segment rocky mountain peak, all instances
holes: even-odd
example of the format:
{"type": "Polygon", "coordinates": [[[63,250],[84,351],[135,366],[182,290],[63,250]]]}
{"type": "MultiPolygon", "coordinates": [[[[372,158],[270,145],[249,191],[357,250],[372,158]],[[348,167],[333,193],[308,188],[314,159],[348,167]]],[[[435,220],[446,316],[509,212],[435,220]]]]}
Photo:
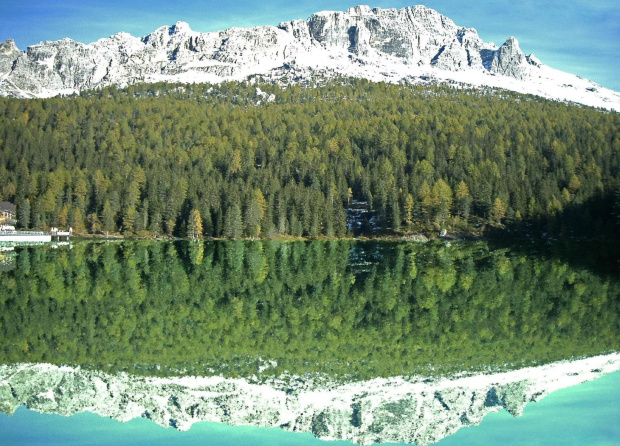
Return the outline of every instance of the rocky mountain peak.
{"type": "Polygon", "coordinates": [[[174,25],[168,26],[163,26],[146,36],[141,40],[145,43],[155,47],[164,48],[174,41],[185,38],[192,34],[190,26],[185,22],[178,21],[174,25]]]}
{"type": "Polygon", "coordinates": [[[0,43],[0,89],[2,86],[2,80],[3,74],[11,71],[17,60],[21,56],[22,52],[18,50],[13,39],[9,39],[4,42],[0,43]]]}
{"type": "MultiPolygon", "coordinates": [[[[352,15],[369,15],[373,13],[373,9],[370,8],[370,6],[364,5],[357,5],[359,6],[352,7],[347,10],[347,14],[352,15]]],[[[378,10],[376,7],[374,11],[378,10]]]]}
{"type": "Polygon", "coordinates": [[[491,64],[490,71],[521,80],[528,76],[527,60],[525,55],[520,48],[517,39],[511,36],[499,49],[495,54],[491,64]]]}
{"type": "Polygon", "coordinates": [[[188,34],[192,32],[190,25],[186,22],[181,21],[177,21],[174,25],[170,27],[170,33],[173,34],[188,34]]]}
{"type": "Polygon", "coordinates": [[[14,52],[19,51],[13,39],[8,39],[4,42],[0,43],[0,55],[8,55],[14,52]]]}
{"type": "Polygon", "coordinates": [[[506,41],[503,46],[516,49],[516,50],[520,51],[518,40],[513,36],[510,36],[506,41]]]}
{"type": "Polygon", "coordinates": [[[449,18],[425,6],[418,5],[401,9],[386,9],[356,6],[343,12],[326,11],[313,14],[307,19],[281,23],[278,27],[234,28],[218,32],[204,33],[194,32],[185,21],[161,27],[141,39],[122,33],[87,45],[69,40],[42,43],[29,47],[26,53],[19,51],[11,40],[0,46],[0,95],[20,97],[45,97],[114,85],[123,86],[138,82],[213,82],[241,80],[256,76],[276,82],[310,82],[314,76],[365,78],[374,81],[417,83],[424,82],[446,82],[474,86],[491,86],[609,108],[620,108],[620,95],[583,79],[550,69],[531,56],[525,56],[515,38],[511,37],[499,48],[482,40],[475,29],[458,26],[449,18]]]}

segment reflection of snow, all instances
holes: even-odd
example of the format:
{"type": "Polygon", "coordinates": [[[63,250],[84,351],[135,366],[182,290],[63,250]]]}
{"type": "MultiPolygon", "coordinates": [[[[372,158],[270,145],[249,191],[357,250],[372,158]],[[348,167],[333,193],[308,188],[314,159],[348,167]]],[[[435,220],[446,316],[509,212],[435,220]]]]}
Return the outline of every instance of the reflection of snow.
{"type": "Polygon", "coordinates": [[[347,226],[349,230],[354,231],[361,230],[365,222],[368,221],[368,217],[370,212],[368,202],[362,201],[352,200],[347,210],[347,226]]]}
{"type": "MultiPolygon", "coordinates": [[[[579,384],[620,369],[620,353],[578,360],[559,362],[507,372],[437,378],[420,376],[381,378],[344,384],[333,382],[325,375],[308,374],[303,376],[287,375],[256,384],[243,379],[228,379],[221,376],[160,378],[135,376],[120,373],[112,376],[102,372],[41,364],[0,365],[0,407],[9,414],[25,403],[34,411],[70,415],[86,411],[123,421],[138,417],[146,417],[159,424],[185,430],[198,421],[224,422],[233,425],[278,426],[288,430],[311,433],[323,439],[346,439],[362,444],[371,444],[376,441],[430,444],[454,433],[462,427],[480,423],[486,414],[504,409],[518,417],[529,402],[538,401],[553,391],[579,384]]],[[[261,360],[265,366],[276,367],[275,361],[261,360]]]]}
{"type": "Polygon", "coordinates": [[[268,369],[273,368],[275,369],[277,366],[277,361],[271,360],[265,360],[259,359],[260,363],[258,367],[258,372],[259,374],[268,369]]]}

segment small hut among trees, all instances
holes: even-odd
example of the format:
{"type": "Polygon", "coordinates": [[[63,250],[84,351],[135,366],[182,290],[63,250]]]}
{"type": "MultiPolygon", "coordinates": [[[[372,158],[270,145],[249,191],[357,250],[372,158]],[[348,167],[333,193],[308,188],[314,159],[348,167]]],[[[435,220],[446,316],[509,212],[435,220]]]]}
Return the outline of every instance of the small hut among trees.
{"type": "Polygon", "coordinates": [[[0,224],[14,224],[16,217],[16,206],[11,203],[2,201],[0,204],[0,224]]]}

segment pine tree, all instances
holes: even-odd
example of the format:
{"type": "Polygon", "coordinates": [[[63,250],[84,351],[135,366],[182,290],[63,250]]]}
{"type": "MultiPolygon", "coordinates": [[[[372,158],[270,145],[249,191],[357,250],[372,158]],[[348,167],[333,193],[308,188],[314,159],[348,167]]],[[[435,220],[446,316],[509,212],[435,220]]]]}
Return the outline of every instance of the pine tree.
{"type": "Polygon", "coordinates": [[[206,210],[203,215],[204,215],[203,220],[203,233],[208,236],[213,236],[214,230],[213,223],[210,210],[206,210]]]}
{"type": "Polygon", "coordinates": [[[412,195],[411,194],[407,194],[405,202],[405,220],[407,225],[412,225],[413,223],[413,219],[414,199],[412,195]]]}
{"type": "Polygon", "coordinates": [[[19,226],[25,229],[30,227],[31,208],[29,199],[23,199],[21,202],[17,211],[18,223],[19,226]]]}
{"type": "Polygon", "coordinates": [[[109,201],[106,200],[103,207],[102,218],[103,230],[107,232],[116,231],[116,227],[115,214],[112,210],[112,208],[109,201]]]}
{"type": "Polygon", "coordinates": [[[91,233],[97,233],[102,230],[102,226],[101,222],[98,217],[95,213],[92,213],[87,216],[88,228],[91,233]]]}
{"type": "Polygon", "coordinates": [[[491,210],[491,215],[493,220],[498,224],[500,224],[502,219],[505,217],[506,213],[506,208],[504,204],[501,199],[498,197],[496,197],[491,210]]]}
{"type": "Polygon", "coordinates": [[[578,177],[577,175],[573,174],[570,179],[569,184],[569,190],[572,194],[576,194],[578,190],[579,190],[581,186],[581,182],[578,177]]]}
{"type": "Polygon", "coordinates": [[[172,237],[174,233],[176,226],[176,222],[173,218],[169,218],[164,221],[166,235],[170,237],[172,237]]]}
{"type": "Polygon", "coordinates": [[[435,220],[443,225],[445,224],[445,220],[449,217],[453,199],[453,194],[450,187],[443,179],[439,179],[434,185],[432,189],[432,199],[434,207],[433,212],[435,220]]]}
{"type": "Polygon", "coordinates": [[[620,225],[620,186],[618,186],[615,191],[614,195],[615,195],[614,199],[615,215],[616,216],[618,225],[620,225]]]}
{"type": "MultiPolygon", "coordinates": [[[[246,234],[250,237],[257,237],[261,232],[261,223],[264,213],[263,209],[264,201],[264,196],[263,199],[263,203],[260,202],[258,194],[254,194],[253,198],[248,203],[245,211],[244,220],[246,227],[246,234]]],[[[259,190],[260,197],[263,197],[259,190]]]]}
{"type": "Polygon", "coordinates": [[[64,229],[67,227],[69,218],[69,209],[67,205],[65,204],[58,213],[56,219],[56,223],[59,227],[64,229]]]}
{"type": "Polygon", "coordinates": [[[243,222],[240,208],[238,204],[234,203],[233,205],[228,208],[224,218],[224,223],[223,236],[227,238],[234,239],[241,238],[243,229],[243,222]]]}
{"type": "Polygon", "coordinates": [[[85,232],[85,227],[84,218],[82,213],[79,207],[74,207],[71,219],[70,225],[73,230],[78,233],[82,233],[85,232]]]}
{"type": "Polygon", "coordinates": [[[420,187],[418,193],[419,198],[421,205],[422,212],[427,221],[432,212],[433,204],[433,199],[430,187],[425,180],[420,187]]]}
{"type": "Polygon", "coordinates": [[[228,171],[230,175],[234,175],[240,173],[242,167],[241,162],[241,154],[240,150],[234,150],[232,158],[229,167],[228,171]]]}
{"type": "Polygon", "coordinates": [[[190,218],[188,222],[188,226],[187,235],[190,239],[195,240],[201,238],[203,233],[203,226],[202,219],[200,213],[198,209],[193,209],[190,215],[190,218]]]}
{"type": "Polygon", "coordinates": [[[134,206],[131,206],[126,208],[123,214],[122,219],[122,225],[123,233],[130,234],[134,232],[134,227],[136,218],[138,214],[134,206]]]}
{"type": "Polygon", "coordinates": [[[389,203],[389,222],[393,231],[400,231],[401,217],[398,193],[395,189],[391,195],[389,203]]]}
{"type": "Polygon", "coordinates": [[[470,194],[469,189],[467,185],[463,180],[458,185],[455,193],[456,205],[458,214],[464,219],[467,220],[469,216],[471,208],[472,198],[470,194]]]}

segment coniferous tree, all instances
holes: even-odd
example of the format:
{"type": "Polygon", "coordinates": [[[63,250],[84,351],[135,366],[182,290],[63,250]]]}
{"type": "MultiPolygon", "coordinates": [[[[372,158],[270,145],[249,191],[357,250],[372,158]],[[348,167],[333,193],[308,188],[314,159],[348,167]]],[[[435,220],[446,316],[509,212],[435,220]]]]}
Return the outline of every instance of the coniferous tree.
{"type": "Polygon", "coordinates": [[[193,209],[190,215],[191,215],[190,219],[187,226],[188,226],[187,236],[191,239],[194,240],[202,238],[203,230],[203,224],[202,219],[200,213],[198,209],[193,209]]]}
{"type": "Polygon", "coordinates": [[[95,213],[90,213],[87,217],[88,230],[92,233],[97,233],[101,231],[103,226],[99,218],[95,213]]]}
{"type": "Polygon", "coordinates": [[[406,198],[405,207],[405,221],[407,225],[412,225],[413,223],[413,215],[414,205],[415,205],[413,196],[411,194],[407,194],[406,198]]]}
{"type": "Polygon", "coordinates": [[[72,214],[70,218],[70,226],[75,232],[80,233],[85,233],[86,227],[81,209],[76,206],[73,210],[72,214]]]}
{"type": "Polygon", "coordinates": [[[262,214],[263,214],[261,206],[257,199],[253,198],[247,203],[244,219],[245,224],[246,228],[246,234],[250,237],[256,237],[260,235],[261,229],[262,214]]]}
{"type": "Polygon", "coordinates": [[[138,216],[137,212],[134,206],[126,207],[125,211],[122,217],[122,229],[124,234],[130,234],[134,232],[135,221],[138,216]]]}
{"type": "Polygon", "coordinates": [[[17,210],[17,214],[18,226],[25,229],[30,228],[31,207],[29,199],[22,199],[19,206],[17,210]]]}
{"type": "Polygon", "coordinates": [[[456,190],[455,195],[457,210],[459,216],[466,220],[468,219],[470,212],[472,199],[470,194],[469,189],[464,181],[461,181],[458,185],[456,190]]]}
{"type": "Polygon", "coordinates": [[[439,179],[434,185],[432,189],[432,194],[433,212],[435,220],[443,226],[446,220],[449,216],[453,200],[453,194],[450,187],[443,179],[439,179]]]}
{"type": "Polygon", "coordinates": [[[505,206],[503,202],[500,198],[495,198],[491,212],[492,220],[498,224],[500,224],[502,219],[504,218],[506,214],[506,210],[505,206]]]}
{"type": "Polygon", "coordinates": [[[111,232],[116,231],[117,227],[116,228],[115,214],[113,211],[109,201],[106,201],[103,206],[102,219],[103,230],[107,232],[111,232]]]}
{"type": "Polygon", "coordinates": [[[241,211],[239,206],[236,202],[227,209],[227,211],[224,220],[223,236],[232,239],[236,239],[240,238],[243,234],[243,223],[241,211]]]}
{"type": "Polygon", "coordinates": [[[615,214],[617,221],[617,222],[620,226],[620,186],[618,186],[615,191],[614,198],[615,210],[615,214]]]}
{"type": "Polygon", "coordinates": [[[69,207],[65,204],[58,213],[56,217],[56,225],[61,228],[64,229],[68,226],[69,220],[69,207]]]}

